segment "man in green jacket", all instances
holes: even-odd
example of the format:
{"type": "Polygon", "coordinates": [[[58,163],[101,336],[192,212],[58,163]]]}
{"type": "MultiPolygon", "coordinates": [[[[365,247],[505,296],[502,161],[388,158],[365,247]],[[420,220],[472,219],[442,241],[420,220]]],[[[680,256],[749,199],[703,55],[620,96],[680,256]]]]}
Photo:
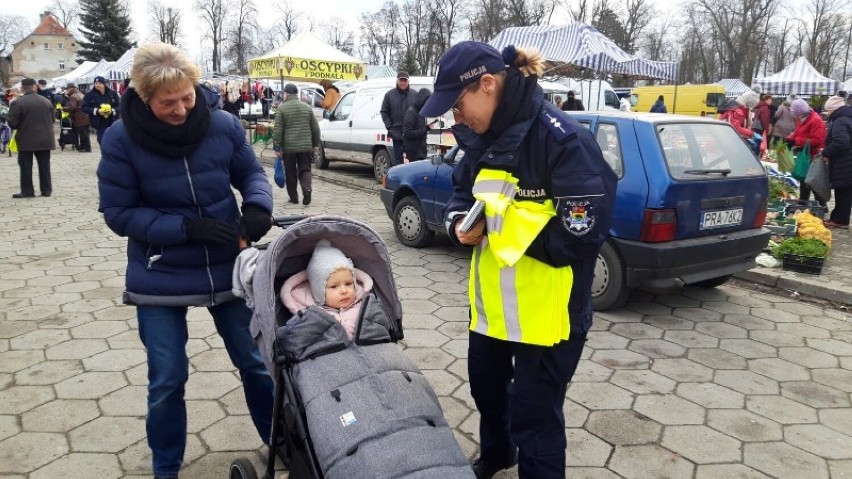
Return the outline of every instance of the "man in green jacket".
{"type": "Polygon", "coordinates": [[[303,205],[309,205],[311,201],[312,183],[311,163],[313,154],[318,152],[320,144],[320,130],[312,109],[309,105],[300,101],[297,85],[289,83],[284,88],[284,100],[276,111],[274,124],[273,137],[274,150],[277,157],[283,157],[285,172],[286,187],[289,197],[289,203],[298,204],[297,179],[301,185],[303,196],[303,205]]]}

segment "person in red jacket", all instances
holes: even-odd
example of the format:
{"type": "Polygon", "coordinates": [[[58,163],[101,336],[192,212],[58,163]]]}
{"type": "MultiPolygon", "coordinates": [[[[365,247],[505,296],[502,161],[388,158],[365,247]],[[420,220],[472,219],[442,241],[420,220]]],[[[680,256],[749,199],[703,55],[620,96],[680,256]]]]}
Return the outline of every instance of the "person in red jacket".
{"type": "MultiPolygon", "coordinates": [[[[811,160],[822,150],[825,144],[826,130],[825,125],[820,115],[811,108],[805,100],[797,99],[791,103],[790,109],[796,120],[796,127],[794,131],[787,139],[788,143],[794,150],[803,148],[809,140],[811,160]]],[[[810,200],[811,189],[804,182],[800,182],[800,200],[810,200]]],[[[820,205],[825,206],[827,202],[816,195],[814,195],[820,205]]]]}
{"type": "Polygon", "coordinates": [[[729,122],[742,139],[747,143],[750,149],[757,155],[759,154],[759,143],[754,140],[754,132],[752,131],[751,112],[750,110],[758,105],[760,97],[758,93],[750,90],[736,98],[737,107],[723,112],[719,117],[720,120],[729,122]]]}
{"type": "Polygon", "coordinates": [[[770,111],[770,105],[772,102],[772,96],[767,94],[763,94],[754,110],[754,120],[752,126],[753,133],[754,132],[764,136],[771,134],[772,125],[771,123],[772,115],[770,111]]]}

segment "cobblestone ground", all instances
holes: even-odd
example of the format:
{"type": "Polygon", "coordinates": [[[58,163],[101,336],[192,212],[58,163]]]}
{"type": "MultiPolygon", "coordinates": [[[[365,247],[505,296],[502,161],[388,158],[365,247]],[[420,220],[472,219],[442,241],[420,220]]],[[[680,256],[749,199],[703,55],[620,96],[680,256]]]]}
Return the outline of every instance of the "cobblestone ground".
{"type": "MultiPolygon", "coordinates": [[[[598,315],[565,405],[569,443],[566,476],[574,478],[852,478],[852,320],[846,313],[728,286],[713,290],[689,289],[678,295],[634,294],[626,309],[598,315]]],[[[134,309],[120,305],[125,263],[124,241],[108,231],[97,212],[96,155],[56,152],[53,163],[54,197],[12,201],[11,194],[17,191],[17,163],[11,158],[0,161],[0,402],[0,478],[91,478],[148,477],[150,457],[145,441],[145,354],[137,335],[134,309]]],[[[475,455],[478,420],[468,389],[466,366],[466,299],[467,255],[439,240],[436,246],[420,250],[400,246],[376,194],[317,180],[311,207],[290,207],[282,190],[276,189],[277,214],[326,212],[356,218],[373,226],[388,243],[404,312],[407,351],[429,378],[465,453],[475,455]]],[[[250,423],[237,377],[205,309],[193,309],[189,317],[191,373],[187,387],[189,438],[183,478],[223,477],[229,462],[242,454],[260,465],[260,443],[250,423]]],[[[515,470],[497,477],[517,478],[515,470]]]]}

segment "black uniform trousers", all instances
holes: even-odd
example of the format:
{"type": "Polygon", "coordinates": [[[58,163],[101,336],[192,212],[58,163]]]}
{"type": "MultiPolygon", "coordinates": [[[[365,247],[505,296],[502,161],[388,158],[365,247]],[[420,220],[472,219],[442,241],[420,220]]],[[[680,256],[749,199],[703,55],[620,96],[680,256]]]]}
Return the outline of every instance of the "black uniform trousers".
{"type": "Polygon", "coordinates": [[[91,151],[90,128],[89,124],[84,126],[73,127],[73,131],[74,131],[78,138],[78,151],[84,152],[85,151],[91,151]]]}
{"type": "Polygon", "coordinates": [[[469,336],[468,368],[472,395],[481,416],[480,425],[481,457],[492,465],[508,466],[513,464],[517,449],[519,478],[524,479],[541,479],[564,478],[567,443],[563,408],[567,387],[577,367],[585,342],[585,333],[572,331],[569,339],[548,347],[504,341],[473,332],[469,336]]]}
{"type": "Polygon", "coordinates": [[[846,225],[850,224],[850,215],[852,215],[852,186],[844,186],[846,187],[834,188],[835,206],[830,215],[830,221],[842,225],[846,225]]]}
{"type": "Polygon", "coordinates": [[[33,157],[35,156],[38,166],[40,192],[43,196],[52,194],[52,184],[50,168],[50,158],[51,154],[50,150],[41,150],[39,151],[18,151],[18,161],[20,172],[20,193],[27,196],[34,196],[33,174],[33,157]]]}

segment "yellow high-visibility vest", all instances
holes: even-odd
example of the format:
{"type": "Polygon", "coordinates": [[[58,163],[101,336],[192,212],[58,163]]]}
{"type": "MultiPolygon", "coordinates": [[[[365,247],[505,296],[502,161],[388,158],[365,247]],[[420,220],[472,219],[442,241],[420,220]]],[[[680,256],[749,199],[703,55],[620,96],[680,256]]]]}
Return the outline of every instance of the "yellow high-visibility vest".
{"type": "Polygon", "coordinates": [[[471,330],[494,338],[529,344],[549,346],[568,338],[570,333],[569,302],[574,273],[570,267],[554,267],[523,254],[556,211],[551,199],[543,203],[513,200],[518,180],[508,173],[500,170],[484,169],[477,175],[473,189],[474,198],[484,202],[487,235],[474,250],[471,262],[469,285],[469,297],[471,304],[471,330]]]}

